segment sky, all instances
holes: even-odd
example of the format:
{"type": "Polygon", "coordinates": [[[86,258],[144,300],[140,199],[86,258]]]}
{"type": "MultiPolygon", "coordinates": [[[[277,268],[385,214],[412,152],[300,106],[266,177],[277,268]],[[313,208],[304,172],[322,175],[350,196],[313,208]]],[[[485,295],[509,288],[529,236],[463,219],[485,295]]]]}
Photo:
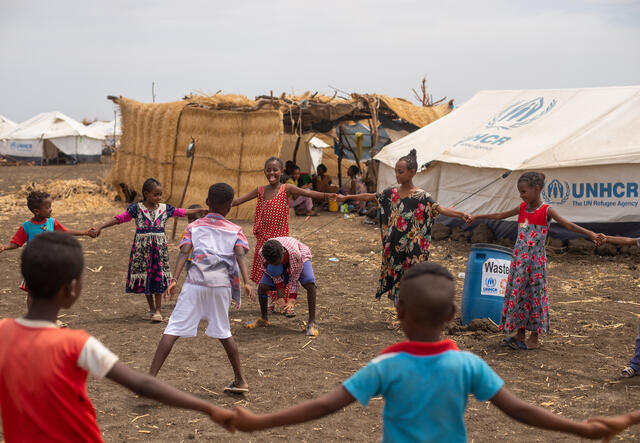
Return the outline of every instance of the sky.
{"type": "Polygon", "coordinates": [[[40,112],[58,110],[76,119],[113,119],[114,106],[105,96],[118,95],[150,103],[154,82],[157,102],[174,101],[191,92],[243,94],[251,98],[261,94],[312,91],[333,95],[332,86],[346,92],[377,93],[412,99],[411,88],[417,88],[424,75],[433,98],[452,97],[458,106],[482,89],[540,89],[640,85],[640,0],[580,0],[412,1],[404,0],[334,1],[271,0],[267,1],[63,0],[0,0],[0,114],[20,123],[40,112]]]}

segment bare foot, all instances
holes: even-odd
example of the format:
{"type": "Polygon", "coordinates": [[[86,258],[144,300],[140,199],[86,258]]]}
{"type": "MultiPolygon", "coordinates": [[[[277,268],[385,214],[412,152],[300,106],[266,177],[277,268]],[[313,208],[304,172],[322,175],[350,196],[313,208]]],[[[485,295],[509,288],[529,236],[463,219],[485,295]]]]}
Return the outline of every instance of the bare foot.
{"type": "Polygon", "coordinates": [[[531,350],[539,348],[538,337],[537,335],[531,334],[531,336],[525,340],[525,344],[527,345],[527,349],[531,350]]]}

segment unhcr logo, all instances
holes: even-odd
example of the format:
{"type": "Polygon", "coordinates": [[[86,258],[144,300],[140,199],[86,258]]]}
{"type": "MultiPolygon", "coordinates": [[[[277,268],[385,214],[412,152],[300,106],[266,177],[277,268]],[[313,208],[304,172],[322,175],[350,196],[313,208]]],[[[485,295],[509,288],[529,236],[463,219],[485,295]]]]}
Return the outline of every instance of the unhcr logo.
{"type": "Polygon", "coordinates": [[[521,127],[530,123],[538,119],[553,109],[558,101],[554,99],[545,106],[545,101],[543,97],[539,97],[528,101],[520,101],[509,106],[488,122],[486,126],[487,129],[493,128],[507,130],[521,127]]]}
{"type": "Polygon", "coordinates": [[[563,204],[567,201],[570,196],[570,187],[567,181],[562,182],[556,179],[554,179],[544,186],[542,190],[542,196],[544,201],[548,204],[563,204]]]}

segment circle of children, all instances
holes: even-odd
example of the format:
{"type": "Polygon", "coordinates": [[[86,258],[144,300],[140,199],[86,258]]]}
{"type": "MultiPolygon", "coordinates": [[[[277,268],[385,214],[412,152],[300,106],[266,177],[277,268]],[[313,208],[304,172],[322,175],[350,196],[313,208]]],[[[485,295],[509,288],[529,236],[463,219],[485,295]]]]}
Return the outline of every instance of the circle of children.
{"type": "MultiPolygon", "coordinates": [[[[517,351],[539,347],[539,335],[549,330],[545,243],[551,219],[571,230],[586,235],[598,245],[604,242],[638,244],[638,240],[596,234],[567,221],[539,198],[545,177],[536,171],[523,174],[516,184],[523,203],[512,210],[494,214],[470,215],[440,205],[411,181],[417,170],[415,149],[394,165],[398,185],[379,192],[342,195],[315,191],[280,181],[284,166],[278,158],[268,158],[263,169],[268,183],[234,200],[234,190],[224,182],[210,186],[206,208],[178,209],[162,202],[162,185],[150,178],[142,186],[143,200],[98,227],[83,231],[70,231],[51,217],[51,198],[44,192],[31,192],[26,202],[34,217],[23,224],[8,245],[1,245],[1,252],[28,244],[21,255],[22,287],[28,291],[26,316],[0,320],[0,403],[5,441],[101,441],[101,435],[85,385],[87,373],[113,380],[136,393],[176,407],[200,411],[228,430],[252,431],[304,422],[331,414],[356,401],[366,406],[372,397],[382,395],[385,399],[383,418],[383,441],[466,441],[464,414],[469,392],[481,401],[490,401],[510,417],[529,425],[591,438],[609,438],[640,420],[640,410],[615,417],[599,417],[576,422],[522,401],[506,388],[503,381],[479,356],[459,350],[453,340],[440,338],[444,325],[454,317],[454,279],[446,268],[428,261],[431,227],[438,214],[462,218],[469,224],[478,219],[502,219],[518,215],[519,230],[513,254],[500,329],[511,334],[504,343],[517,351]],[[269,327],[268,315],[273,309],[292,317],[299,285],[305,289],[308,300],[307,336],[319,334],[315,318],[316,285],[309,247],[289,235],[289,199],[303,205],[305,214],[311,211],[307,199],[364,202],[375,199],[379,208],[382,243],[382,263],[377,297],[387,294],[393,300],[401,328],[409,341],[393,344],[338,387],[323,396],[270,414],[257,415],[239,406],[230,411],[169,386],[155,377],[179,337],[195,337],[200,319],[207,319],[206,335],[219,339],[233,367],[234,379],[225,390],[232,393],[248,392],[248,385],[242,373],[238,349],[231,334],[228,313],[233,299],[239,309],[241,292],[255,300],[250,280],[256,283],[261,316],[244,326],[248,328],[269,327]],[[135,220],[135,230],[125,291],[145,295],[150,309],[144,317],[152,321],[162,320],[161,306],[163,295],[173,297],[182,271],[187,266],[186,279],[152,361],[148,376],[127,367],[106,347],[85,331],[56,327],[58,310],[71,308],[82,292],[84,264],[81,246],[71,235],[99,236],[103,229],[135,220]],[[240,227],[224,218],[231,208],[257,198],[253,232],[257,242],[250,275],[244,257],[250,246],[240,227]],[[165,226],[169,217],[191,218],[182,239],[174,274],[170,272],[165,226]]],[[[622,376],[631,378],[640,372],[640,345],[622,376]]]]}

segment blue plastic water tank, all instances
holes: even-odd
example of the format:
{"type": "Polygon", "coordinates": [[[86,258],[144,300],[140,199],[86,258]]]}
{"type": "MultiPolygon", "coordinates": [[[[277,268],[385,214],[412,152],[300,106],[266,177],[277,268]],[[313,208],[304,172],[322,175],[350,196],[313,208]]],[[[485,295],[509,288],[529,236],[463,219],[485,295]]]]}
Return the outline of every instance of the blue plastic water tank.
{"type": "Polygon", "coordinates": [[[491,318],[496,324],[500,323],[505,291],[512,255],[512,250],[503,246],[479,243],[472,245],[466,268],[461,311],[461,320],[463,325],[470,323],[473,319],[491,318]]]}

